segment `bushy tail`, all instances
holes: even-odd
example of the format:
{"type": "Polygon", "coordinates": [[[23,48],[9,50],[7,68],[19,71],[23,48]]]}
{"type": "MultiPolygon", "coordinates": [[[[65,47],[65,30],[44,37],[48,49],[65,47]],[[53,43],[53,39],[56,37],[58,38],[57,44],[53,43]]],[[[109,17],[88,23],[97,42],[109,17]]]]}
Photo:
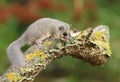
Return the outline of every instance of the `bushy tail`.
{"type": "Polygon", "coordinates": [[[18,65],[23,66],[25,63],[25,59],[24,55],[21,50],[21,48],[24,44],[24,42],[23,42],[18,39],[19,40],[17,40],[10,44],[8,48],[7,49],[7,54],[12,65],[16,66],[20,66],[18,65]]]}

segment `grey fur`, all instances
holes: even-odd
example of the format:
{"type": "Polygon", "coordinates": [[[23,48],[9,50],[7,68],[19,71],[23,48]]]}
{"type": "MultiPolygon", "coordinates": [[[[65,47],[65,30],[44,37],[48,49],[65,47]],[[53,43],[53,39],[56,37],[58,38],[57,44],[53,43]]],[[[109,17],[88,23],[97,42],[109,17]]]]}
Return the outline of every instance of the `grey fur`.
{"type": "Polygon", "coordinates": [[[63,36],[63,32],[68,32],[66,33],[70,34],[70,25],[59,20],[54,19],[50,18],[43,18],[41,19],[40,19],[31,24],[28,28],[23,34],[22,36],[12,43],[11,43],[7,49],[7,54],[11,63],[13,64],[11,65],[18,66],[24,66],[25,64],[25,58],[22,51],[21,52],[21,47],[25,45],[26,44],[30,44],[30,45],[35,42],[35,41],[39,39],[40,40],[42,40],[50,36],[56,38],[62,38],[63,36]],[[64,30],[60,31],[62,30],[59,30],[59,27],[62,26],[64,27],[64,30]]]}

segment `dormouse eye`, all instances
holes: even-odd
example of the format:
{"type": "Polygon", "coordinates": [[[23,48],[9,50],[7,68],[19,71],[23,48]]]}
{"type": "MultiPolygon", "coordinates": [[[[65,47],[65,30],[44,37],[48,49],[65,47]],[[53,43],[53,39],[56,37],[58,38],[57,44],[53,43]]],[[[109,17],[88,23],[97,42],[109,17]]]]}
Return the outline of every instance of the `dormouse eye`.
{"type": "Polygon", "coordinates": [[[67,36],[68,35],[66,31],[65,33],[64,31],[63,36],[67,36]]]}

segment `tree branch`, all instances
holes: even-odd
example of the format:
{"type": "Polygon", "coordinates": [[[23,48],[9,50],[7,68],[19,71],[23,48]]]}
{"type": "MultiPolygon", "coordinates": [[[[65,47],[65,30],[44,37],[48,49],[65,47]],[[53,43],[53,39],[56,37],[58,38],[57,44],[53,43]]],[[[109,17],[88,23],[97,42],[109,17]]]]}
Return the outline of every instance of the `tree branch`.
{"type": "Polygon", "coordinates": [[[73,39],[72,41],[65,42],[59,39],[54,39],[54,40],[50,38],[46,38],[43,42],[42,44],[38,45],[34,45],[29,48],[25,53],[26,61],[26,65],[23,67],[17,67],[11,66],[1,77],[0,82],[32,82],[39,73],[44,69],[45,69],[48,64],[55,59],[61,58],[63,56],[71,56],[75,58],[77,58],[83,61],[88,63],[93,66],[103,65],[106,61],[111,55],[111,53],[109,43],[109,30],[107,26],[101,25],[93,29],[89,28],[85,30],[80,32],[74,33],[71,34],[73,39]]]}

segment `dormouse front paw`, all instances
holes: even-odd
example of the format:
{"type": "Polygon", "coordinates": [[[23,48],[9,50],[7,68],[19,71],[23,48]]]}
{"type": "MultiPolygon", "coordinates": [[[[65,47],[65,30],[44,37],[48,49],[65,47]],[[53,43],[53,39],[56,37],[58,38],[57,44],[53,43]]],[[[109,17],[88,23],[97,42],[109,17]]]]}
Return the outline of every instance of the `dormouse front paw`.
{"type": "Polygon", "coordinates": [[[35,44],[38,45],[42,44],[43,41],[38,39],[38,40],[35,41],[35,44]]]}

